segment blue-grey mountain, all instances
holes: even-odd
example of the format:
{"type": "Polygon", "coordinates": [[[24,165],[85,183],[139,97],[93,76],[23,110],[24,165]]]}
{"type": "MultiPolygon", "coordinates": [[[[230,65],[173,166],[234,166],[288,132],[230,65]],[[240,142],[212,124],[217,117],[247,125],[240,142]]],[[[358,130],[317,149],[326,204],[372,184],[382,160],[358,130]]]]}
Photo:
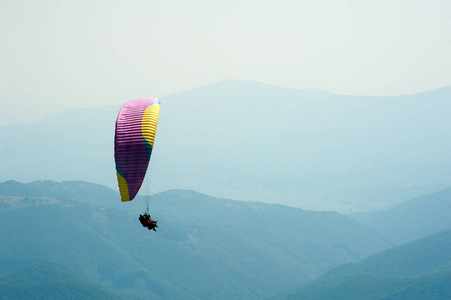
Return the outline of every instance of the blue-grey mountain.
{"type": "MultiPolygon", "coordinates": [[[[419,94],[393,97],[371,97],[338,95],[316,90],[292,90],[249,81],[225,81],[161,98],[162,106],[151,166],[152,171],[151,188],[155,191],[174,189],[191,189],[222,197],[286,204],[310,209],[348,212],[386,207],[388,203],[399,202],[450,186],[451,179],[451,127],[448,122],[451,111],[451,87],[419,94]]],[[[34,124],[0,127],[1,180],[13,179],[26,182],[43,179],[58,180],[83,180],[114,187],[116,183],[113,153],[114,124],[120,105],[93,109],[78,109],[55,115],[34,124]]]]}
{"type": "Polygon", "coordinates": [[[361,222],[370,226],[378,230],[386,237],[396,244],[401,244],[444,230],[451,229],[451,187],[439,192],[415,198],[397,205],[389,209],[380,211],[355,214],[353,217],[361,222]]]}
{"type": "Polygon", "coordinates": [[[314,281],[308,283],[298,290],[285,293],[276,297],[278,299],[434,299],[441,300],[450,299],[451,295],[451,231],[447,230],[383,252],[364,259],[358,263],[341,266],[331,271],[314,281]]]}

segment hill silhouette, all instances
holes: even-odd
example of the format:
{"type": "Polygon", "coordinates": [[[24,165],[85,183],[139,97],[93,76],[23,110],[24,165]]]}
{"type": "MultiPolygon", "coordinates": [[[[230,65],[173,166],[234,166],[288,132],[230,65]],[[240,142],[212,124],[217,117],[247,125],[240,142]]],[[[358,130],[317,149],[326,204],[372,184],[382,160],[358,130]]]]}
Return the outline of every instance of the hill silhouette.
{"type": "Polygon", "coordinates": [[[451,231],[444,231],[386,251],[364,259],[358,263],[344,265],[333,270],[313,281],[306,284],[298,290],[286,293],[282,296],[277,296],[277,299],[448,299],[451,295],[451,231]]]}
{"type": "Polygon", "coordinates": [[[387,210],[373,212],[363,213],[352,215],[355,219],[376,229],[396,244],[402,244],[430,234],[451,228],[451,194],[451,188],[438,192],[415,198],[395,206],[387,210]]]}

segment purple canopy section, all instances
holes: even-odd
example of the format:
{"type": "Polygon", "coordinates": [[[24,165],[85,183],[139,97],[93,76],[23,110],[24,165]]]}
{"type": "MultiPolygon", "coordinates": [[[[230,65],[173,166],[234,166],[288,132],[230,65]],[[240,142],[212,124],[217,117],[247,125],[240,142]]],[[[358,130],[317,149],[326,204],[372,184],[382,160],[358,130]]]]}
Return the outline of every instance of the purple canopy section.
{"type": "MultiPolygon", "coordinates": [[[[116,167],[117,173],[125,179],[129,194],[129,199],[122,199],[122,201],[128,201],[133,199],[138,192],[143,182],[150,159],[150,152],[146,149],[146,144],[142,132],[142,122],[144,113],[149,105],[160,102],[155,98],[142,99],[126,102],[119,112],[116,122],[115,139],[115,148],[114,146],[116,167]]],[[[149,147],[148,142],[147,147],[149,147]]]]}

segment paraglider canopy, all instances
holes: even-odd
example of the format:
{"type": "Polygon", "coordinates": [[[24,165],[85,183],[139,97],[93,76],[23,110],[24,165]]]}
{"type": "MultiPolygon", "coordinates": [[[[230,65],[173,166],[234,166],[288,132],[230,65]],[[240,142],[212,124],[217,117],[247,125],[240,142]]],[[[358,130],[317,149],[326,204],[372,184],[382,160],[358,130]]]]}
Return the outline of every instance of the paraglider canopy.
{"type": "Polygon", "coordinates": [[[121,201],[130,201],[134,199],[140,188],[146,174],[154,143],[160,108],[160,102],[156,97],[130,101],[124,104],[119,112],[116,122],[114,155],[115,159],[118,183],[121,196],[121,201]]]}

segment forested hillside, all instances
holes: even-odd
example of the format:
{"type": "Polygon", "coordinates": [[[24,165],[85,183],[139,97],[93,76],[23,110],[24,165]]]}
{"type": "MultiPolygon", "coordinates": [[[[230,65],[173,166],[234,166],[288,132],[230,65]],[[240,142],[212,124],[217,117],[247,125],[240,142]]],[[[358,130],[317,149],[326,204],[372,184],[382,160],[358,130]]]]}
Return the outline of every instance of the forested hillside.
{"type": "Polygon", "coordinates": [[[101,186],[83,182],[57,182],[43,181],[26,184],[9,181],[0,184],[0,218],[1,232],[0,249],[2,270],[9,273],[34,263],[45,261],[56,263],[77,271],[97,283],[139,296],[145,294],[154,298],[193,299],[225,298],[230,299],[257,299],[276,294],[312,279],[336,266],[355,261],[392,246],[375,231],[348,217],[332,212],[314,212],[278,205],[220,199],[190,191],[176,190],[158,194],[151,198],[151,214],[159,223],[158,232],[148,231],[139,224],[138,216],[141,211],[140,198],[128,203],[121,203],[117,193],[101,186]]]}
{"type": "Polygon", "coordinates": [[[106,285],[103,285],[85,276],[79,272],[73,270],[65,266],[53,263],[43,262],[33,264],[5,275],[0,275],[0,299],[9,299],[7,300],[19,299],[103,299],[107,300],[126,299],[134,298],[134,296],[123,292],[106,285]]]}

